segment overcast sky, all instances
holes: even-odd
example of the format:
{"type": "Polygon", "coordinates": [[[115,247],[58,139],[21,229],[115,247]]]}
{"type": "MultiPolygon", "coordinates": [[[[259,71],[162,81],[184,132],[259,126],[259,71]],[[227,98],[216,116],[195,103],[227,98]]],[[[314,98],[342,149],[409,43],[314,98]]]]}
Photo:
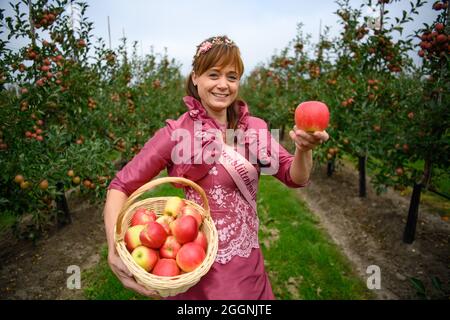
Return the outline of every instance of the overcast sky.
{"type": "MultiPolygon", "coordinates": [[[[108,15],[110,20],[112,47],[116,49],[124,33],[129,42],[137,41],[139,46],[138,53],[148,53],[152,45],[155,52],[161,53],[166,47],[169,57],[176,59],[182,66],[182,73],[187,74],[190,70],[190,66],[197,44],[209,36],[227,34],[240,47],[247,73],[259,63],[267,62],[271,55],[285,47],[296,36],[296,27],[299,22],[304,24],[304,33],[311,33],[313,43],[318,39],[320,24],[331,26],[332,35],[337,35],[340,30],[335,12],[339,8],[334,0],[192,0],[188,1],[176,0],[89,0],[87,15],[90,21],[94,22],[93,36],[102,37],[108,45],[108,15]]],[[[431,23],[436,15],[430,3],[421,9],[414,22],[409,23],[406,32],[417,29],[425,22],[431,23]]],[[[408,10],[410,5],[408,0],[402,0],[389,6],[391,11],[399,16],[403,9],[408,10]]],[[[359,7],[362,1],[358,0],[350,0],[354,8],[359,7]]],[[[1,0],[0,7],[5,8],[9,1],[1,0]]]]}

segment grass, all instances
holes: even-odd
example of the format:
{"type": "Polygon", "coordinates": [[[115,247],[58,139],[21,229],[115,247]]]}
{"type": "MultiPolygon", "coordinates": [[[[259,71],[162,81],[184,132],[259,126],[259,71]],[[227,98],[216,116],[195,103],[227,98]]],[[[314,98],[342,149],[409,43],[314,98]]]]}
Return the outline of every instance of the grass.
{"type": "MultiPolygon", "coordinates": [[[[274,293],[277,299],[289,300],[298,299],[370,299],[374,297],[366,287],[364,282],[352,271],[350,264],[322,229],[318,226],[318,222],[309,210],[298,198],[294,189],[288,189],[273,177],[261,176],[258,206],[260,221],[260,239],[266,265],[266,270],[269,275],[274,293]]],[[[100,263],[94,268],[83,274],[83,285],[86,298],[107,300],[112,299],[146,299],[123,287],[112,272],[106,261],[107,254],[105,246],[100,263]]],[[[163,185],[151,192],[152,196],[183,195],[182,190],[173,188],[169,185],[163,185]]]]}
{"type": "Polygon", "coordinates": [[[285,300],[298,299],[312,300],[323,299],[369,299],[374,297],[361,279],[355,275],[349,263],[329,237],[318,225],[318,221],[298,198],[295,190],[287,188],[278,181],[272,177],[262,176],[260,183],[260,189],[258,203],[258,208],[261,229],[260,240],[266,263],[266,270],[269,275],[274,293],[277,298],[285,300]]]}
{"type": "MultiPolygon", "coordinates": [[[[83,274],[84,292],[87,299],[98,300],[134,300],[149,299],[130,290],[124,288],[111,270],[107,262],[107,246],[105,245],[102,253],[102,257],[100,262],[97,266],[83,274]]],[[[140,198],[166,196],[177,196],[184,197],[183,189],[176,188],[169,184],[158,185],[155,189],[147,191],[140,198]]],[[[168,174],[163,174],[160,176],[165,176],[168,174]]]]}
{"type": "Polygon", "coordinates": [[[14,213],[7,211],[5,211],[0,213],[0,236],[1,236],[12,228],[15,223],[17,219],[17,217],[14,213]]]}
{"type": "Polygon", "coordinates": [[[126,289],[123,286],[111,270],[107,262],[107,246],[105,245],[102,250],[101,259],[98,265],[91,269],[82,273],[82,283],[84,290],[84,294],[87,299],[94,300],[139,300],[148,299],[148,298],[140,295],[131,290],[126,289]]]}
{"type": "MultiPolygon", "coordinates": [[[[429,206],[436,210],[443,220],[448,220],[450,217],[450,201],[447,199],[433,192],[423,189],[421,195],[420,202],[429,206]]],[[[442,192],[445,194],[450,194],[450,183],[449,174],[441,172],[436,179],[434,177],[433,183],[441,193],[442,192]]],[[[349,164],[358,170],[357,168],[358,160],[357,158],[347,154],[339,160],[345,164],[349,164]]],[[[411,186],[407,186],[404,190],[397,192],[402,196],[411,196],[413,189],[411,186]]],[[[408,164],[415,169],[420,170],[423,166],[423,161],[417,161],[413,163],[408,164]]],[[[365,168],[369,177],[374,175],[375,171],[373,171],[368,167],[365,168]]],[[[371,157],[370,161],[381,163],[381,160],[371,157]]]]}

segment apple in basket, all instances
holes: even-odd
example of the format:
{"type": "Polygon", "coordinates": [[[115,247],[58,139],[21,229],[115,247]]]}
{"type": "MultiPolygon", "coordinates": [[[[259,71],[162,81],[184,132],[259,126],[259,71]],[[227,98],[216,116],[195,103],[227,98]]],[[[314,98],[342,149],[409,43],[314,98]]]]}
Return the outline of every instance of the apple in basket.
{"type": "Polygon", "coordinates": [[[175,220],[174,217],[170,216],[163,215],[159,217],[156,220],[157,223],[161,224],[169,236],[170,235],[172,234],[170,227],[170,223],[174,221],[175,220]]]}
{"type": "Polygon", "coordinates": [[[158,253],[154,250],[150,248],[141,245],[137,247],[133,250],[131,254],[135,262],[145,270],[148,272],[150,272],[158,261],[158,253]]]}
{"type": "Polygon", "coordinates": [[[182,245],[178,243],[178,242],[174,236],[168,236],[166,240],[159,250],[160,256],[162,258],[166,258],[175,259],[178,252],[182,245]]]}
{"type": "Polygon", "coordinates": [[[175,217],[180,213],[183,206],[185,205],[183,199],[179,198],[181,197],[170,197],[167,201],[164,208],[163,213],[165,215],[175,217]]]}
{"type": "Polygon", "coordinates": [[[125,244],[129,252],[131,252],[137,247],[141,245],[140,236],[141,231],[143,230],[145,226],[143,225],[137,225],[131,227],[126,231],[124,239],[125,244]]]}
{"type": "Polygon", "coordinates": [[[175,259],[162,258],[158,260],[158,261],[154,267],[152,272],[154,275],[161,276],[176,276],[180,274],[180,268],[179,268],[175,259]]]}
{"type": "Polygon", "coordinates": [[[204,249],[198,244],[193,242],[190,242],[183,245],[179,250],[176,257],[176,261],[178,265],[182,270],[186,272],[190,272],[197,268],[202,263],[205,258],[206,254],[204,249]]]}
{"type": "Polygon", "coordinates": [[[199,213],[197,209],[196,210],[193,206],[187,205],[186,205],[182,208],[181,213],[181,215],[190,215],[194,217],[197,222],[198,226],[199,229],[203,221],[203,216],[199,213]]]}
{"type": "Polygon", "coordinates": [[[144,208],[138,208],[133,214],[131,221],[131,226],[140,225],[144,225],[156,220],[156,216],[155,211],[144,208]]]}
{"type": "Polygon", "coordinates": [[[151,222],[144,226],[144,228],[140,234],[140,240],[143,245],[155,249],[159,249],[163,244],[167,238],[167,234],[163,227],[160,223],[155,222],[151,222]]]}
{"type": "Polygon", "coordinates": [[[177,241],[182,244],[193,241],[197,237],[198,229],[197,222],[193,216],[187,215],[183,215],[173,221],[170,225],[171,230],[177,241]]]}
{"type": "Polygon", "coordinates": [[[205,251],[206,253],[208,244],[206,236],[203,231],[199,230],[198,234],[196,238],[193,242],[199,244],[205,251]]]}

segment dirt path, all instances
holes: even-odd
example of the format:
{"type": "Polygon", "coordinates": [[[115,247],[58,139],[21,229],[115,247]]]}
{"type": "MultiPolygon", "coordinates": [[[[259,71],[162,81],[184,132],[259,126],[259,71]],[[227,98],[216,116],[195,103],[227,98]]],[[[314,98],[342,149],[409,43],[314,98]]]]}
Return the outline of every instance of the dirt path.
{"type": "MultiPolygon", "coordinates": [[[[441,220],[436,213],[421,206],[415,242],[409,246],[401,241],[407,213],[409,199],[392,192],[378,197],[369,187],[367,199],[362,199],[357,196],[357,172],[350,168],[341,166],[332,178],[327,178],[324,167],[314,170],[311,185],[298,191],[299,196],[308,203],[311,209],[320,219],[322,225],[351,261],[355,269],[363,279],[367,279],[367,266],[376,265],[381,268],[381,290],[376,290],[379,299],[416,299],[415,292],[407,278],[414,277],[422,280],[428,288],[432,287],[430,282],[431,276],[437,276],[444,282],[449,282],[449,246],[450,224],[441,220]]],[[[82,290],[71,290],[67,288],[67,279],[71,274],[67,273],[67,268],[72,265],[79,266],[82,271],[94,266],[99,261],[101,249],[105,241],[101,202],[94,205],[74,194],[69,199],[69,204],[73,217],[72,223],[46,239],[39,241],[36,247],[11,242],[9,254],[0,251],[2,262],[0,269],[0,299],[84,299],[82,290]]]]}
{"type": "Polygon", "coordinates": [[[46,239],[40,240],[35,247],[21,243],[16,243],[15,247],[19,248],[17,254],[11,254],[2,261],[2,266],[0,270],[0,299],[84,299],[82,290],[72,289],[67,289],[67,280],[73,273],[68,273],[68,266],[79,266],[81,271],[88,269],[98,263],[102,246],[105,242],[105,238],[101,205],[94,205],[74,194],[68,200],[73,219],[72,224],[66,226],[46,239]]]}
{"type": "Polygon", "coordinates": [[[448,288],[450,279],[449,258],[450,223],[441,220],[439,214],[421,204],[415,240],[412,244],[405,244],[402,240],[409,204],[409,197],[403,197],[391,191],[378,197],[369,186],[367,199],[358,198],[358,174],[354,169],[346,166],[340,166],[332,178],[328,178],[324,167],[315,168],[312,178],[313,183],[307,188],[299,189],[298,193],[303,200],[309,204],[311,210],[320,218],[321,224],[327,231],[335,243],[341,247],[346,256],[350,259],[360,276],[364,279],[368,279],[367,266],[376,265],[380,267],[381,275],[381,289],[375,291],[379,299],[416,299],[417,295],[409,280],[410,276],[419,279],[425,284],[429,297],[438,299],[439,293],[432,287],[431,278],[436,275],[448,288]]]}

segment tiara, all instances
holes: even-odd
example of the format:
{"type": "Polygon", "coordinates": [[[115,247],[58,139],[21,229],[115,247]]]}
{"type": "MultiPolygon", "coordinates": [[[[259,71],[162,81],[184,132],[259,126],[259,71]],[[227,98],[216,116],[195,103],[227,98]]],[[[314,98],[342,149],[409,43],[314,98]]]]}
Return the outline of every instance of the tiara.
{"type": "Polygon", "coordinates": [[[223,37],[215,37],[210,40],[210,39],[207,40],[201,43],[197,48],[197,52],[195,56],[196,58],[202,54],[203,54],[207,52],[215,45],[220,45],[224,44],[231,47],[235,45],[234,42],[224,35],[223,37]]]}

